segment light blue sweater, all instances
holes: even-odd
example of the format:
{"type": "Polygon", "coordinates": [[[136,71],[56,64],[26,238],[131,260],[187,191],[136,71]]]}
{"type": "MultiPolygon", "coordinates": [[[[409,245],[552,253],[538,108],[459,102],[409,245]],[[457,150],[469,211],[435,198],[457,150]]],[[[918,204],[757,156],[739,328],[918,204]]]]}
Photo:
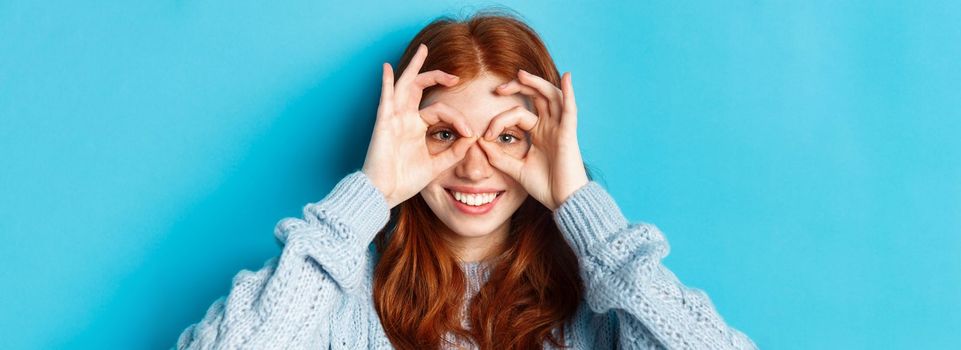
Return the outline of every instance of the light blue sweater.
{"type": "MultiPolygon", "coordinates": [[[[212,304],[201,321],[186,328],[177,340],[176,349],[393,349],[381,325],[372,300],[372,274],[375,261],[372,240],[390,219],[388,203],[363,172],[358,170],[344,177],[322,201],[305,205],[302,218],[284,218],[277,223],[274,234],[283,247],[281,254],[268,260],[259,271],[242,270],[234,276],[231,290],[212,304]]],[[[703,291],[686,287],[660,261],[669,253],[669,245],[657,226],[646,223],[629,223],[610,195],[597,183],[592,181],[574,192],[554,213],[555,222],[579,259],[586,290],[585,297],[565,335],[566,342],[577,349],[757,349],[755,343],[743,333],[727,325],[703,291]]],[[[474,293],[487,276],[478,264],[467,263],[462,266],[471,282],[467,293],[474,293]]]]}

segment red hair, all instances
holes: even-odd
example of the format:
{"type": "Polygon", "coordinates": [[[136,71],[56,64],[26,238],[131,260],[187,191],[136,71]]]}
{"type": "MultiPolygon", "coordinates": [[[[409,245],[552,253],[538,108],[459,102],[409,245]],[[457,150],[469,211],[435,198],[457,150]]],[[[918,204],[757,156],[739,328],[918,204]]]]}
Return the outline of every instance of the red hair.
{"type": "MultiPolygon", "coordinates": [[[[482,349],[534,349],[549,341],[556,347],[564,347],[564,327],[572,318],[582,300],[584,289],[577,258],[555,224],[552,211],[529,196],[512,216],[508,237],[490,261],[490,277],[473,299],[464,301],[467,280],[454,254],[440,235],[447,229],[419,194],[392,209],[390,222],[377,235],[375,242],[379,255],[373,278],[373,300],[385,333],[397,349],[438,349],[447,331],[462,339],[472,340],[482,349]],[[469,301],[470,330],[461,327],[460,306],[469,301]]],[[[420,43],[428,45],[429,53],[420,72],[438,69],[460,77],[460,85],[482,74],[490,74],[509,81],[521,68],[560,86],[560,75],[546,47],[535,32],[515,16],[499,11],[484,10],[462,21],[444,17],[435,20],[422,29],[407,46],[395,71],[403,73],[420,43]]],[[[432,86],[423,91],[425,96],[440,86],[432,86]]]]}

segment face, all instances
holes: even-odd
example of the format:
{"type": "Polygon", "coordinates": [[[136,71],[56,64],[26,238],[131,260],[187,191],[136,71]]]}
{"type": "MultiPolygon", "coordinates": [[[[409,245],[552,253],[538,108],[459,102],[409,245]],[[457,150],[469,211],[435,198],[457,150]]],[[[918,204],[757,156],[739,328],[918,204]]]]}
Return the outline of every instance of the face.
{"type": "MultiPolygon", "coordinates": [[[[480,238],[495,233],[506,234],[510,218],[529,195],[523,187],[509,176],[491,165],[483,150],[475,142],[461,161],[443,172],[424,188],[420,194],[438,218],[460,239],[480,238]]],[[[508,80],[488,75],[481,76],[452,88],[440,88],[433,91],[421,101],[421,109],[439,100],[464,114],[474,134],[484,134],[493,117],[518,105],[531,109],[531,104],[525,96],[518,94],[502,96],[495,93],[495,88],[508,80]]],[[[529,136],[517,126],[511,126],[496,137],[495,141],[502,150],[517,158],[524,158],[530,147],[529,136]]],[[[433,155],[448,149],[460,136],[452,126],[444,123],[429,126],[426,137],[427,148],[433,155]]]]}

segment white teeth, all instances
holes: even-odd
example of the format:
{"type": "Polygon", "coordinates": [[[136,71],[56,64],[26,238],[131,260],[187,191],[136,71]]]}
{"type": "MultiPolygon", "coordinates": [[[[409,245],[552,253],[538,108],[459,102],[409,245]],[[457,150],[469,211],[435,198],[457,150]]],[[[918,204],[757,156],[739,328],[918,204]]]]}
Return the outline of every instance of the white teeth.
{"type": "Polygon", "coordinates": [[[471,194],[469,194],[453,191],[452,192],[455,198],[459,201],[469,205],[476,206],[483,205],[489,203],[495,199],[498,193],[471,194]]]}

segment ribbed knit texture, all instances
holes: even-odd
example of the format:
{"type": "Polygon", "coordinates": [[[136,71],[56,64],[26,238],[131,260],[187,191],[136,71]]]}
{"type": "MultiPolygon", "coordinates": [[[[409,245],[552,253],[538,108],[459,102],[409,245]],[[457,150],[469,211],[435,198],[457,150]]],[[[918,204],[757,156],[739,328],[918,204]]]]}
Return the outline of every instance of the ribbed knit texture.
{"type": "MultiPolygon", "coordinates": [[[[466,301],[462,306],[460,316],[462,321],[461,324],[467,329],[471,328],[470,322],[467,315],[469,302],[479,291],[481,286],[485,284],[489,277],[488,263],[479,261],[474,262],[463,262],[459,263],[462,270],[465,274],[467,281],[465,296],[466,301]]],[[[443,346],[447,343],[442,342],[442,349],[478,349],[477,345],[473,343],[466,343],[454,338],[452,334],[449,333],[444,337],[457,345],[453,346],[443,346]]]]}
{"type": "MultiPolygon", "coordinates": [[[[258,271],[242,270],[235,275],[229,293],[213,302],[201,320],[182,331],[174,347],[180,349],[393,349],[384,332],[373,304],[371,287],[375,257],[371,241],[389,219],[389,208],[385,198],[373,185],[364,173],[358,170],[344,177],[323,200],[303,206],[303,218],[284,218],[277,223],[273,234],[282,247],[281,255],[268,259],[258,271]]],[[[565,341],[576,349],[758,349],[746,334],[726,324],[704,291],[686,286],[660,262],[669,253],[669,245],[657,226],[646,223],[629,223],[613,199],[598,183],[592,181],[574,192],[554,213],[554,220],[581,262],[581,273],[586,285],[586,295],[565,335],[565,341]]],[[[470,262],[460,264],[468,277],[467,298],[474,296],[488,276],[481,263],[470,262]]],[[[466,328],[470,326],[462,309],[461,318],[466,328]]]]}

